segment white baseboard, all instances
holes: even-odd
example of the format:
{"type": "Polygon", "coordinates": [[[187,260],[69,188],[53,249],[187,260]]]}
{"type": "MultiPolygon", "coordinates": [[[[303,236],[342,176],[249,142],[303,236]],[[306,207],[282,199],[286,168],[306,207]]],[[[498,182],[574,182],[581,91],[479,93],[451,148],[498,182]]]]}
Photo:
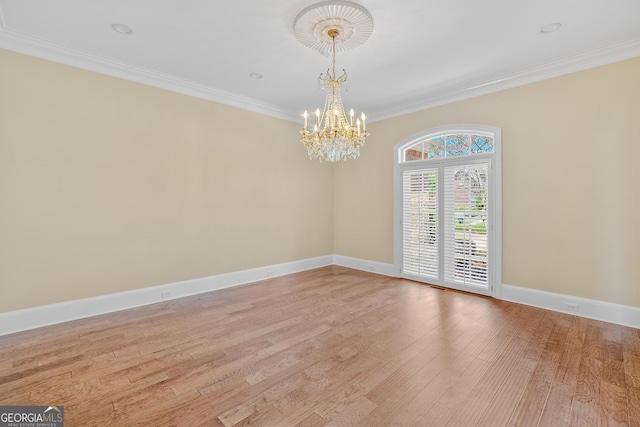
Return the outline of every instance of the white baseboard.
{"type": "Polygon", "coordinates": [[[359,270],[366,271],[388,276],[395,277],[395,269],[393,264],[389,264],[373,261],[372,261],[340,255],[333,255],[333,264],[359,270]]]}
{"type": "MultiPolygon", "coordinates": [[[[13,311],[0,314],[0,336],[36,328],[118,311],[249,283],[330,265],[332,264],[394,277],[396,276],[394,265],[339,255],[328,255],[319,257],[179,282],[106,295],[13,311]]],[[[640,308],[509,285],[503,284],[501,299],[532,306],[632,327],[640,329],[640,308]],[[577,307],[577,311],[567,309],[565,304],[572,304],[577,307]]]]}
{"type": "Polygon", "coordinates": [[[303,271],[333,264],[333,255],[324,256],[263,267],[185,281],[82,299],[2,313],[0,313],[0,336],[36,328],[123,310],[183,297],[203,293],[303,271]]]}
{"type": "Polygon", "coordinates": [[[504,300],[579,316],[636,328],[640,328],[640,307],[635,307],[596,300],[560,294],[503,284],[502,287],[502,299],[504,300]],[[568,309],[567,304],[568,304],[577,310],[568,309]]]}

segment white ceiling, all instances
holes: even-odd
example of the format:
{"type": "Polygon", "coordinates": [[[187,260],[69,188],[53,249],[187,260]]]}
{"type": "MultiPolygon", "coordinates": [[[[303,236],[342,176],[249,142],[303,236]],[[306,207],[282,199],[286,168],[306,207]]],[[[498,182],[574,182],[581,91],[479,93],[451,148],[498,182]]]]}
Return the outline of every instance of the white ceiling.
{"type": "MultiPolygon", "coordinates": [[[[0,0],[0,47],[208,99],[291,120],[299,120],[303,110],[322,106],[325,95],[317,90],[317,76],[330,66],[330,59],[302,45],[293,34],[293,22],[299,12],[317,0],[0,0]],[[126,24],[133,29],[134,35],[121,35],[111,28],[114,23],[126,24]],[[251,79],[249,73],[262,73],[263,79],[251,79]]],[[[369,40],[353,50],[337,54],[337,68],[346,68],[349,75],[348,91],[344,96],[345,107],[367,112],[371,120],[378,120],[440,104],[640,55],[640,0],[356,0],[374,16],[374,30],[369,40]],[[562,29],[550,34],[540,34],[541,26],[560,21],[562,29]]]]}

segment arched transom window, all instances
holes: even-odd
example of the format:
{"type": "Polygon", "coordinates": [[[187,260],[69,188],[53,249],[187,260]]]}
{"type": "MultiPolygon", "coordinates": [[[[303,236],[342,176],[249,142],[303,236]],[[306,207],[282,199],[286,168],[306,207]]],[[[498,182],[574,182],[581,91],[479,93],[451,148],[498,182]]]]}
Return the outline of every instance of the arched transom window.
{"type": "Polygon", "coordinates": [[[426,137],[405,148],[402,154],[401,161],[406,162],[421,160],[454,157],[494,152],[494,137],[493,133],[476,132],[461,132],[437,134],[433,134],[426,137]]]}

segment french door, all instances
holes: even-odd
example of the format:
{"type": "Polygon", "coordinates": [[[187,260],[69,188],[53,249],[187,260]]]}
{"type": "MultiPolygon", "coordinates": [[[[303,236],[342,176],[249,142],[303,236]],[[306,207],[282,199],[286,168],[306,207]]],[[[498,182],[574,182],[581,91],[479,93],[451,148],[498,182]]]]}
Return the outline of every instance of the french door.
{"type": "Polygon", "coordinates": [[[423,157],[399,163],[396,173],[396,213],[399,217],[399,225],[396,229],[396,264],[402,277],[451,288],[487,295],[494,295],[494,285],[499,276],[495,271],[500,267],[495,255],[500,252],[496,229],[496,210],[499,205],[499,196],[496,192],[495,156],[491,153],[478,153],[472,156],[463,155],[435,158],[423,157]]]}

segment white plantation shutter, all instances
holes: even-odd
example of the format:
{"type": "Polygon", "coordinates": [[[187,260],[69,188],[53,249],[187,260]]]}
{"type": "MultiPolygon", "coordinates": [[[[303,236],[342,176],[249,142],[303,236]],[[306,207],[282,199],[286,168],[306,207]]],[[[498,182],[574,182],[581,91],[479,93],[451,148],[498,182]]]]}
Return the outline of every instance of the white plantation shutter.
{"type": "Polygon", "coordinates": [[[489,219],[489,161],[480,163],[444,167],[444,254],[444,280],[449,283],[484,288],[488,288],[489,219]]]}
{"type": "Polygon", "coordinates": [[[429,279],[439,279],[439,246],[437,214],[438,210],[438,169],[419,169],[417,170],[405,170],[402,177],[403,193],[402,209],[403,245],[403,264],[402,269],[405,274],[414,275],[429,279]]]}

